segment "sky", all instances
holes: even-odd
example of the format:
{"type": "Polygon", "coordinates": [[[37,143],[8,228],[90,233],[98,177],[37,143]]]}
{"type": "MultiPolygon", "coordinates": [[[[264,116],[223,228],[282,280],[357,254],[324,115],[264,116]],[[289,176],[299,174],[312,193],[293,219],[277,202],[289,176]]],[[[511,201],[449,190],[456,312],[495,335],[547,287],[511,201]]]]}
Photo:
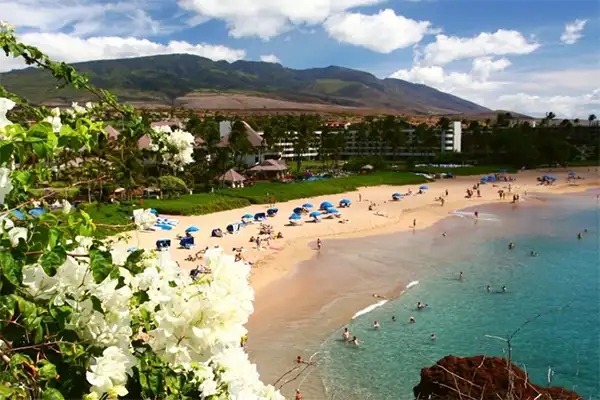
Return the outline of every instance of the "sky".
{"type": "MultiPolygon", "coordinates": [[[[510,110],[540,117],[551,111],[559,118],[587,118],[589,114],[600,114],[600,3],[595,0],[127,0],[0,0],[0,19],[14,25],[20,41],[36,46],[56,60],[71,62],[173,53],[188,53],[231,62],[240,59],[280,63],[286,67],[299,69],[335,65],[367,71],[380,78],[396,78],[427,85],[494,109],[510,110]]],[[[0,72],[23,67],[22,62],[0,55],[0,72]]]]}

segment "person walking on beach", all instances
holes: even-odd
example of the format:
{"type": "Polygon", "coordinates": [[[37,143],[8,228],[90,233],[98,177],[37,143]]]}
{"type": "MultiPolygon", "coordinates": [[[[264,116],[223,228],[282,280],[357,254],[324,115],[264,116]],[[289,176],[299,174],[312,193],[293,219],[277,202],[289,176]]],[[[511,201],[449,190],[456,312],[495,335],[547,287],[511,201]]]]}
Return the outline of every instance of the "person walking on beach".
{"type": "Polygon", "coordinates": [[[321,250],[322,246],[322,243],[320,239],[317,239],[317,244],[318,250],[321,250]]]}
{"type": "Polygon", "coordinates": [[[448,189],[445,190],[445,195],[448,196],[449,194],[448,189]]]}
{"type": "Polygon", "coordinates": [[[475,218],[478,218],[479,214],[478,210],[477,212],[476,210],[474,213],[475,218]]]}
{"type": "Polygon", "coordinates": [[[359,202],[362,202],[362,194],[360,193],[358,194],[359,198],[359,202]]]}
{"type": "Polygon", "coordinates": [[[417,222],[417,221],[415,218],[413,221],[413,228],[416,228],[417,222]]]}
{"type": "Polygon", "coordinates": [[[295,399],[297,400],[301,400],[303,399],[303,395],[301,393],[299,389],[297,389],[296,392],[295,399]]]}

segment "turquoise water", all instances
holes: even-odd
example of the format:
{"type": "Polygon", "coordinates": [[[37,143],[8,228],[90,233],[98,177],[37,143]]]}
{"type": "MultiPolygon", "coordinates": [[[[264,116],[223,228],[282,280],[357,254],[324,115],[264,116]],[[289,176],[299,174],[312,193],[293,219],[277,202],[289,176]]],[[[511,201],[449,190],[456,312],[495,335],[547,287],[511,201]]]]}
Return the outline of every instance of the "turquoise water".
{"type": "MultiPolygon", "coordinates": [[[[534,383],[546,386],[549,367],[553,371],[552,385],[573,389],[586,399],[600,399],[600,293],[599,210],[595,194],[547,199],[545,206],[511,208],[504,206],[493,206],[479,210],[490,219],[476,223],[470,218],[451,218],[426,234],[435,235],[434,239],[421,238],[422,247],[413,246],[412,254],[398,255],[398,259],[386,258],[389,263],[410,259],[422,260],[428,255],[442,254],[415,286],[396,299],[344,325],[363,342],[359,347],[347,345],[340,341],[342,329],[334,333],[322,346],[324,354],[321,373],[330,399],[413,399],[412,389],[419,381],[421,368],[432,365],[445,355],[467,356],[479,354],[503,356],[506,350],[504,342],[485,335],[506,337],[526,322],[533,319],[513,338],[513,358],[516,364],[527,371],[534,383]],[[415,311],[418,300],[430,306],[423,311],[415,311]],[[589,229],[582,240],[577,240],[577,232],[589,229]],[[507,245],[512,240],[518,246],[509,252],[507,245]],[[465,281],[457,280],[459,270],[465,273],[465,281]],[[381,329],[372,328],[374,320],[380,321],[381,329]],[[416,318],[416,324],[408,324],[410,315],[416,318]],[[507,285],[508,293],[501,293],[501,285],[507,285]],[[530,255],[531,249],[540,253],[536,258],[530,255]],[[433,331],[438,336],[436,341],[429,339],[433,331]],[[440,231],[447,231],[447,237],[440,238],[440,231]],[[490,294],[486,289],[487,284],[493,288],[490,294]]],[[[390,255],[390,240],[381,245],[389,247],[378,250],[390,255]]]]}

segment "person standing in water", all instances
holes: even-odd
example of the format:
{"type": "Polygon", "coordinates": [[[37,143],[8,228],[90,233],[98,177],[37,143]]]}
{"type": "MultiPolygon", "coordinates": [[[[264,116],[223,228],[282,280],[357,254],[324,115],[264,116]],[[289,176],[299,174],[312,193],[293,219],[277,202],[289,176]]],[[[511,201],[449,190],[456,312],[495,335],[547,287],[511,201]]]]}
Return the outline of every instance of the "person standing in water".
{"type": "Polygon", "coordinates": [[[507,292],[507,288],[504,284],[502,287],[502,292],[505,293],[507,292]]]}
{"type": "Polygon", "coordinates": [[[373,328],[376,329],[380,328],[380,323],[378,321],[374,321],[373,328]]]}
{"type": "Polygon", "coordinates": [[[462,281],[464,280],[464,275],[462,271],[461,271],[459,275],[459,280],[462,281]]]}
{"type": "Polygon", "coordinates": [[[317,239],[317,244],[318,250],[321,250],[322,246],[322,243],[320,239],[317,239]]]}
{"type": "Polygon", "coordinates": [[[491,292],[491,286],[489,285],[488,284],[486,289],[488,293],[491,292]]]}
{"type": "Polygon", "coordinates": [[[582,238],[582,234],[580,231],[577,236],[577,237],[580,241],[582,238]]]}
{"type": "Polygon", "coordinates": [[[477,212],[476,210],[474,213],[475,218],[478,218],[479,214],[478,210],[477,212]]]}
{"type": "Polygon", "coordinates": [[[347,327],[344,330],[343,335],[343,339],[346,341],[348,341],[350,337],[350,333],[347,327]]]}
{"type": "Polygon", "coordinates": [[[296,390],[295,400],[301,400],[303,399],[303,395],[301,393],[299,389],[296,390]]]}
{"type": "Polygon", "coordinates": [[[435,338],[437,338],[435,333],[432,333],[431,336],[431,340],[433,341],[437,339],[435,338]]]}
{"type": "Polygon", "coordinates": [[[361,343],[360,342],[359,340],[355,335],[352,340],[352,343],[357,346],[361,343]]]}
{"type": "Polygon", "coordinates": [[[409,318],[409,322],[410,324],[414,324],[415,322],[415,320],[414,316],[412,316],[409,318]]]}

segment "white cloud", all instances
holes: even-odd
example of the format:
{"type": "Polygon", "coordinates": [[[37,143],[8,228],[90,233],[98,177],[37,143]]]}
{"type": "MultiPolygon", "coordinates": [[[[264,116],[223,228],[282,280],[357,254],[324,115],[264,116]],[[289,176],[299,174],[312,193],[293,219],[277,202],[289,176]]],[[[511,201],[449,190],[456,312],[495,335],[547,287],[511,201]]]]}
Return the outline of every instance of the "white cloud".
{"type": "Polygon", "coordinates": [[[184,9],[207,18],[223,20],[227,23],[230,35],[237,38],[254,36],[264,39],[269,39],[289,30],[294,26],[313,25],[320,24],[332,15],[340,13],[355,7],[371,5],[381,2],[382,0],[254,0],[243,1],[241,5],[239,0],[178,0],[178,4],[184,9]]]}
{"type": "Polygon", "coordinates": [[[397,14],[391,9],[385,9],[374,15],[366,15],[358,13],[343,13],[332,16],[325,21],[324,27],[328,34],[339,41],[364,47],[380,53],[389,53],[397,49],[409,47],[421,41],[425,35],[431,32],[431,23],[427,21],[416,21],[397,14]]]}
{"type": "Polygon", "coordinates": [[[587,22],[587,20],[576,19],[576,20],[572,22],[565,25],[565,29],[560,38],[563,43],[571,45],[577,42],[583,35],[581,34],[587,22]]]}
{"type": "Polygon", "coordinates": [[[528,41],[520,32],[512,30],[504,30],[500,29],[493,33],[489,33],[483,32],[472,38],[463,38],[452,36],[448,36],[441,34],[436,36],[436,40],[426,46],[423,51],[423,62],[429,65],[444,65],[460,59],[471,58],[486,56],[497,56],[530,54],[541,46],[537,43],[528,41]]]}
{"type": "Polygon", "coordinates": [[[262,55],[261,54],[260,59],[262,62],[275,63],[280,63],[280,61],[278,57],[273,54],[268,54],[270,55],[262,55]]]}
{"type": "MultiPolygon", "coordinates": [[[[53,59],[58,61],[73,62],[107,59],[127,58],[164,54],[192,54],[216,60],[234,61],[245,57],[245,51],[224,46],[205,44],[192,44],[182,41],[172,41],[165,45],[145,39],[113,37],[93,37],[84,39],[60,33],[32,33],[19,36],[19,40],[26,44],[33,45],[39,48],[53,59]]],[[[0,71],[7,71],[12,69],[25,67],[21,61],[13,59],[8,59],[1,56],[0,61],[0,71]]]]}
{"type": "Polygon", "coordinates": [[[502,109],[531,112],[532,114],[543,115],[547,112],[553,111],[559,118],[585,118],[592,113],[597,113],[600,108],[600,88],[590,92],[578,95],[571,95],[543,96],[521,93],[500,95],[495,102],[497,108],[502,109]]]}

